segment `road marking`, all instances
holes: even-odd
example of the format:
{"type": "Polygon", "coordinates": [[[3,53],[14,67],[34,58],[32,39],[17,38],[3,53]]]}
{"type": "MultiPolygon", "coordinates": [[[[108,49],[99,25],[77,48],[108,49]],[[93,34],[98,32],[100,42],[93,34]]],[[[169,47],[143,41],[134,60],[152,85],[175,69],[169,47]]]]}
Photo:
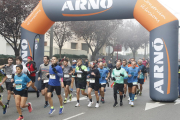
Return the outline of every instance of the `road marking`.
{"type": "Polygon", "coordinates": [[[148,110],[159,107],[164,105],[166,104],[160,104],[160,102],[157,102],[153,103],[146,103],[145,110],[145,111],[148,110]]]}
{"type": "Polygon", "coordinates": [[[176,100],[174,105],[179,104],[180,104],[180,99],[178,99],[176,100]]]}
{"type": "Polygon", "coordinates": [[[65,119],[62,120],[68,120],[76,117],[81,115],[86,114],[84,112],[79,114],[78,114],[65,119]]]}

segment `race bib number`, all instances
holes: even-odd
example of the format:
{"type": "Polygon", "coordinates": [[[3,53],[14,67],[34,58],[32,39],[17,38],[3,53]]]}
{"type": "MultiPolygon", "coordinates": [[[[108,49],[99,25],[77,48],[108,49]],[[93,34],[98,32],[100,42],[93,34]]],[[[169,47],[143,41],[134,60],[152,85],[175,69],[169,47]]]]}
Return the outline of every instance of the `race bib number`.
{"type": "Polygon", "coordinates": [[[64,74],[64,78],[69,78],[71,76],[68,74],[64,74]]]}
{"type": "Polygon", "coordinates": [[[22,89],[22,84],[18,84],[17,86],[16,84],[16,88],[17,90],[22,89]]]}
{"type": "Polygon", "coordinates": [[[77,74],[78,79],[79,78],[82,78],[82,74],[77,74]]]}
{"type": "Polygon", "coordinates": [[[50,79],[56,79],[56,76],[53,74],[51,74],[50,77],[50,79]]]}
{"type": "Polygon", "coordinates": [[[11,79],[12,77],[12,75],[7,75],[7,78],[11,79]]]}
{"type": "Polygon", "coordinates": [[[90,83],[95,83],[95,78],[90,78],[90,83]]]}
{"type": "Polygon", "coordinates": [[[137,82],[133,82],[133,85],[137,85],[137,82]]]}
{"type": "Polygon", "coordinates": [[[117,77],[116,75],[116,80],[120,80],[120,76],[117,77]]]}
{"type": "Polygon", "coordinates": [[[50,81],[48,80],[44,80],[43,83],[48,83],[50,81]]]}

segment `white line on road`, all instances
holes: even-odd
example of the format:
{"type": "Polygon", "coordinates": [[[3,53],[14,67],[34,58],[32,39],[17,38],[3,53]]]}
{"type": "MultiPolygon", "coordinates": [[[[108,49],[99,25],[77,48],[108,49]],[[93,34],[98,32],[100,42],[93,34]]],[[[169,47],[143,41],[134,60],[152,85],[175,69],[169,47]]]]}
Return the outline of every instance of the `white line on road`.
{"type": "Polygon", "coordinates": [[[68,120],[76,117],[81,115],[86,114],[84,112],[79,114],[78,114],[65,119],[62,120],[68,120]]]}

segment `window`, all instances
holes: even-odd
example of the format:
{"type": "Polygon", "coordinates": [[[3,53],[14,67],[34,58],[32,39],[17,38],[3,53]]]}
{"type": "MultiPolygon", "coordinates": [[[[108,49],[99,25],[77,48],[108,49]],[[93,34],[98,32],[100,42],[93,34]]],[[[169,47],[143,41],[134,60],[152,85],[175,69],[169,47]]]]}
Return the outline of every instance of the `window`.
{"type": "Polygon", "coordinates": [[[71,49],[76,49],[77,43],[71,43],[71,49]]]}
{"type": "Polygon", "coordinates": [[[88,51],[86,52],[89,53],[89,48],[87,44],[86,43],[82,43],[82,50],[88,51]]]}
{"type": "Polygon", "coordinates": [[[47,46],[47,41],[44,41],[44,46],[47,46]]]}

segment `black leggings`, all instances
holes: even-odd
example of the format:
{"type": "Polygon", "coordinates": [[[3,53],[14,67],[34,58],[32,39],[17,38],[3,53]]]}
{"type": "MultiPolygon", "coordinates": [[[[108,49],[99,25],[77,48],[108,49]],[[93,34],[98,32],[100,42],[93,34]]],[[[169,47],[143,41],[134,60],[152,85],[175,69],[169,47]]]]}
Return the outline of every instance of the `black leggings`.
{"type": "MultiPolygon", "coordinates": [[[[113,90],[114,92],[114,99],[117,104],[117,90],[120,90],[118,91],[123,92],[124,86],[124,84],[120,84],[116,83],[114,86],[113,90]]],[[[123,96],[120,96],[120,102],[122,102],[123,96]]]]}

